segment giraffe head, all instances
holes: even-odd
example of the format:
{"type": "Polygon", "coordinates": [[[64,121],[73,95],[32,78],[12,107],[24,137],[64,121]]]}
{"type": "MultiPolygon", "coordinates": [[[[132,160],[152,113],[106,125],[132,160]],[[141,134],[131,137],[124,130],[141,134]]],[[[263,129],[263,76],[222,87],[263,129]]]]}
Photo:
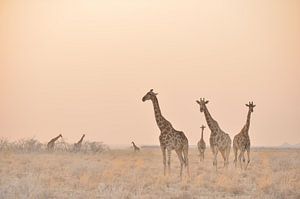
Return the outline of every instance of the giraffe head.
{"type": "Polygon", "coordinates": [[[153,100],[158,93],[154,93],[152,88],[142,99],[143,103],[144,102],[148,100],[153,100]]]}
{"type": "Polygon", "coordinates": [[[200,101],[198,100],[195,101],[200,105],[200,112],[203,112],[205,108],[206,104],[210,101],[205,100],[205,98],[200,98],[200,101]]]}
{"type": "Polygon", "coordinates": [[[256,105],[253,104],[253,100],[252,102],[247,103],[249,104],[244,104],[249,108],[250,112],[253,112],[253,110],[256,105]]]}

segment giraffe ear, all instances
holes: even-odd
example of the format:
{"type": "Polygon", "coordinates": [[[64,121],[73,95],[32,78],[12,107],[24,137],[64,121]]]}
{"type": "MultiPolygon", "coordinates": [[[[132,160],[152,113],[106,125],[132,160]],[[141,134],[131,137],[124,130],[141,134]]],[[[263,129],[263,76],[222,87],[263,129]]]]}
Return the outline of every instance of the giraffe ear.
{"type": "Polygon", "coordinates": [[[205,105],[206,104],[210,101],[206,100],[208,101],[205,101],[205,105]]]}
{"type": "Polygon", "coordinates": [[[153,92],[153,89],[151,89],[150,92],[153,92]]]}
{"type": "Polygon", "coordinates": [[[253,107],[256,107],[256,105],[253,105],[253,107]]]}
{"type": "Polygon", "coordinates": [[[248,107],[250,106],[248,104],[244,104],[248,107]]]}
{"type": "Polygon", "coordinates": [[[200,105],[200,101],[198,100],[195,101],[200,105]]]}

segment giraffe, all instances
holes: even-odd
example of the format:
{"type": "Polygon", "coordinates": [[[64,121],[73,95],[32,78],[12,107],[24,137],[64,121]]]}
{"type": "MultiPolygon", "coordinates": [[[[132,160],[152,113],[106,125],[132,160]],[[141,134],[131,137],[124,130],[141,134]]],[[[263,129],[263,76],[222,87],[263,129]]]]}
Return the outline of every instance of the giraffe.
{"type": "Polygon", "coordinates": [[[203,132],[205,127],[203,124],[201,127],[202,131],[201,132],[201,138],[199,142],[197,144],[200,155],[200,161],[203,161],[204,159],[204,153],[206,148],[206,144],[204,140],[203,139],[203,132]]]}
{"type": "Polygon", "coordinates": [[[58,136],[50,140],[47,145],[47,149],[49,150],[53,150],[54,149],[55,141],[59,139],[61,137],[62,139],[62,135],[60,133],[58,136]]]}
{"type": "Polygon", "coordinates": [[[140,151],[140,148],[136,146],[134,142],[132,141],[133,146],[134,150],[134,152],[140,151]]]}
{"type": "Polygon", "coordinates": [[[195,101],[200,105],[200,112],[204,112],[205,117],[207,124],[211,131],[210,138],[210,145],[214,158],[213,164],[217,171],[217,158],[218,152],[219,150],[224,160],[224,166],[227,167],[229,163],[229,157],[231,146],[231,141],[230,136],[221,129],[218,124],[217,121],[214,120],[210,114],[206,105],[209,101],[207,101],[203,98],[204,99],[200,98],[200,102],[199,100],[195,101]]]}
{"type": "Polygon", "coordinates": [[[248,160],[245,169],[247,169],[248,165],[250,162],[250,143],[249,132],[251,113],[252,113],[255,106],[252,101],[247,104],[244,104],[248,107],[248,111],[246,123],[243,127],[241,131],[234,137],[233,144],[233,148],[235,157],[234,161],[235,165],[236,168],[237,164],[237,154],[239,149],[240,151],[239,157],[239,162],[242,170],[241,158],[243,157],[243,162],[245,162],[244,153],[246,150],[247,152],[247,156],[248,160]]]}
{"type": "Polygon", "coordinates": [[[80,151],[82,144],[82,142],[85,136],[85,134],[83,134],[80,140],[76,143],[74,143],[74,151],[80,151]]]}
{"type": "Polygon", "coordinates": [[[187,169],[187,173],[189,177],[189,173],[188,150],[188,140],[184,133],[180,131],[175,130],[170,122],[167,120],[162,116],[157,97],[157,93],[154,93],[152,88],[142,99],[143,103],[144,102],[148,100],[151,100],[154,108],[155,117],[157,125],[161,132],[159,138],[161,150],[163,155],[164,175],[166,175],[166,150],[168,154],[168,172],[170,175],[170,171],[171,151],[174,150],[176,152],[180,162],[180,178],[182,178],[182,174],[183,166],[184,164],[187,169]]]}

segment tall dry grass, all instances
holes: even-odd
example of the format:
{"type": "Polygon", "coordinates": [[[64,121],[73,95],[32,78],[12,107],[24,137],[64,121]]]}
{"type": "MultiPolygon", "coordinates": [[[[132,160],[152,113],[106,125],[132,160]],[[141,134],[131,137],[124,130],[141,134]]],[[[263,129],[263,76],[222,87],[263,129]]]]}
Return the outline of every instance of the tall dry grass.
{"type": "MultiPolygon", "coordinates": [[[[179,162],[176,155],[172,152],[171,169],[171,176],[163,176],[162,156],[160,149],[143,149],[138,153],[129,150],[111,150],[100,153],[62,153],[58,151],[51,153],[44,152],[32,153],[0,152],[0,198],[188,198],[288,198],[295,199],[300,198],[300,150],[256,150],[251,153],[251,162],[247,171],[243,171],[234,168],[232,153],[230,158],[231,162],[228,169],[220,167],[216,173],[212,163],[212,155],[209,149],[205,152],[206,160],[200,164],[197,149],[190,149],[190,163],[191,177],[184,176],[181,181],[179,177],[179,162]]],[[[217,160],[222,162],[221,158],[217,160]]]]}

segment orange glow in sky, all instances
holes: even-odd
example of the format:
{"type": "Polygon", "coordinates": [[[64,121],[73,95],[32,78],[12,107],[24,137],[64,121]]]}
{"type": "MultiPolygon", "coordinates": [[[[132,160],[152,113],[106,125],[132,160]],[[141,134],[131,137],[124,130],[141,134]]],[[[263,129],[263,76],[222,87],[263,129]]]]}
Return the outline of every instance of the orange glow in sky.
{"type": "MultiPolygon", "coordinates": [[[[113,0],[107,1],[89,0],[61,1],[39,0],[1,0],[0,5],[0,136],[13,140],[26,137],[34,137],[42,141],[47,141],[60,133],[70,142],[77,141],[84,132],[88,140],[102,141],[108,144],[129,144],[133,140],[138,144],[158,144],[159,130],[155,122],[152,104],[148,102],[143,103],[141,99],[152,87],[158,94],[158,98],[164,117],[170,121],[177,130],[184,131],[189,139],[190,144],[196,144],[200,137],[200,126],[206,123],[204,117],[195,101],[201,97],[209,99],[208,109],[223,130],[233,138],[242,128],[245,122],[248,109],[245,105],[248,101],[253,101],[256,105],[251,121],[250,134],[252,145],[261,146],[281,145],[284,141],[294,144],[300,142],[298,126],[300,117],[300,1],[292,0],[282,0],[250,1],[242,0],[223,1],[219,0],[205,1],[113,0]]],[[[204,137],[208,140],[209,130],[205,128],[204,137]]]]}

